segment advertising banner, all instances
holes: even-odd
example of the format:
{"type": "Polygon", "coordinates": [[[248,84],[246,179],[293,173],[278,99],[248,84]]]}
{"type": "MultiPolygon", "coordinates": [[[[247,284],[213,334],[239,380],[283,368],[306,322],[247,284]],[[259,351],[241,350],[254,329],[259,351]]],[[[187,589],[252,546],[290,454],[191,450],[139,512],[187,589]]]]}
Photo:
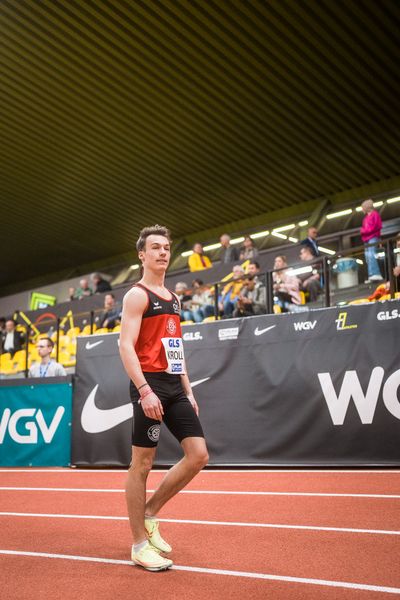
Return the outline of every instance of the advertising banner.
{"type": "Polygon", "coordinates": [[[71,444],[72,396],[72,384],[69,378],[53,378],[48,381],[33,379],[2,382],[0,386],[0,466],[66,466],[70,464],[71,444]]]}
{"type": "MultiPolygon", "coordinates": [[[[183,335],[186,359],[210,453],[210,464],[249,465],[400,465],[400,405],[398,394],[400,383],[399,347],[400,331],[400,310],[398,300],[381,303],[318,310],[297,314],[267,315],[186,326],[183,335]]],[[[73,461],[77,464],[129,464],[131,450],[132,410],[128,393],[129,383],[118,354],[118,333],[79,339],[77,375],[74,400],[73,461]]],[[[156,464],[169,464],[181,456],[180,447],[163,426],[156,464]]]]}

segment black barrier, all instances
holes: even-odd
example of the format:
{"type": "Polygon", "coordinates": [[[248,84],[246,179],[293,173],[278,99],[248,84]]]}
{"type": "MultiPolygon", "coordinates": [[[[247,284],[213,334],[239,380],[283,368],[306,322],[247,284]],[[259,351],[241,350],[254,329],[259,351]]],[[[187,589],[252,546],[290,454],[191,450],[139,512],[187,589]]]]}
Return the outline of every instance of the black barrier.
{"type": "MultiPolygon", "coordinates": [[[[398,346],[400,331],[400,302],[395,300],[374,304],[317,310],[306,314],[266,315],[187,326],[183,334],[187,363],[210,453],[210,465],[334,466],[400,465],[400,422],[398,346]]],[[[117,334],[78,338],[78,364],[74,398],[72,462],[77,465],[129,465],[131,453],[132,410],[128,392],[129,382],[119,357],[117,334]]],[[[157,465],[174,463],[181,455],[179,445],[163,426],[156,461],[157,465]]]]}

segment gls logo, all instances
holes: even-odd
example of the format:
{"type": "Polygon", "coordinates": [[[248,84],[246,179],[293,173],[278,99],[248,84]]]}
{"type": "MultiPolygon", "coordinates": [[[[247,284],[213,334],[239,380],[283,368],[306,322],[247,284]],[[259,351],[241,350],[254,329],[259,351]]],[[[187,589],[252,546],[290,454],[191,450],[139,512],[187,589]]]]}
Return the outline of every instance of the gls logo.
{"type": "Polygon", "coordinates": [[[394,309],[391,311],[382,311],[377,314],[377,319],[380,321],[384,321],[393,319],[400,318],[400,312],[398,309],[394,309]]]}
{"type": "Polygon", "coordinates": [[[200,331],[195,331],[197,332],[185,332],[183,335],[183,340],[188,341],[193,341],[202,340],[203,338],[200,331]]]}
{"type": "MultiPolygon", "coordinates": [[[[384,376],[384,369],[378,366],[373,369],[370,378],[367,390],[365,395],[361,386],[356,370],[346,371],[343,380],[339,393],[338,395],[334,388],[330,373],[318,373],[318,377],[332,420],[334,425],[343,425],[351,399],[353,400],[358,413],[363,424],[370,424],[372,423],[384,376]]],[[[400,385],[400,369],[390,375],[383,386],[382,395],[385,406],[390,413],[399,420],[400,418],[400,403],[397,396],[398,389],[400,385]]]]}
{"type": "MultiPolygon", "coordinates": [[[[0,445],[4,442],[5,435],[7,431],[14,442],[21,444],[34,444],[38,443],[38,427],[46,444],[50,444],[57,430],[65,411],[65,407],[59,406],[56,411],[50,425],[46,424],[42,411],[32,408],[18,409],[13,414],[9,408],[4,409],[0,424],[0,445]],[[17,429],[19,420],[30,418],[30,420],[26,420],[24,424],[24,428],[27,433],[20,433],[17,429]]],[[[20,424],[20,432],[23,427],[20,424]]]]}
{"type": "Polygon", "coordinates": [[[316,320],[312,321],[296,322],[293,324],[295,331],[313,330],[314,329],[317,322],[316,320]]]}

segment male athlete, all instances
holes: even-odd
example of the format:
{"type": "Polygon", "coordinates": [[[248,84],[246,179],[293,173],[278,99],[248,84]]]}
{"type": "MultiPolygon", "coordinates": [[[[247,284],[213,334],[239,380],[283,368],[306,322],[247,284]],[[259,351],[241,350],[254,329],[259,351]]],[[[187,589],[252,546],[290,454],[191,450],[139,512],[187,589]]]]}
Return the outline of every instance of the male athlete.
{"type": "Polygon", "coordinates": [[[185,369],[180,322],[180,308],[178,298],[164,286],[164,280],[170,257],[170,235],[167,228],[157,225],[142,229],[136,246],[143,270],[142,279],[128,291],[124,298],[120,338],[120,353],[125,368],[131,380],[130,389],[134,412],[134,422],[132,463],[128,473],[126,488],[126,497],[130,523],[134,542],[131,555],[133,562],[151,571],[165,570],[172,566],[172,560],[161,555],[170,553],[172,548],[160,535],[157,514],[165,503],[182,489],[208,463],[208,454],[201,425],[198,416],[198,408],[185,369]],[[184,457],[168,471],[155,493],[146,501],[146,482],[153,463],[160,432],[161,421],[163,421],[182,446],[184,457]]]}

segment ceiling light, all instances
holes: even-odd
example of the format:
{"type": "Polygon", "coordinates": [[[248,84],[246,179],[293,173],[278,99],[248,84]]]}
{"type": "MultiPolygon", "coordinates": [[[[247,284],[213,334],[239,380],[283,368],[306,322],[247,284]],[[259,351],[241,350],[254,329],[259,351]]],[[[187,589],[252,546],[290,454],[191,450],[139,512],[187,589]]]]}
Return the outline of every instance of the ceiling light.
{"type": "Polygon", "coordinates": [[[251,238],[254,239],[260,238],[265,236],[269,235],[270,232],[267,230],[259,232],[252,234],[251,233],[251,238]]]}
{"type": "Polygon", "coordinates": [[[290,237],[288,238],[289,240],[290,241],[294,243],[298,243],[298,239],[297,238],[290,237]]]}
{"type": "Polygon", "coordinates": [[[272,231],[271,234],[272,235],[276,237],[278,237],[282,239],[287,239],[287,236],[278,232],[274,231],[272,231]]]}
{"type": "Polygon", "coordinates": [[[298,226],[303,227],[307,225],[308,225],[309,221],[308,223],[308,220],[302,220],[304,221],[300,221],[298,224],[298,226]]]}
{"type": "Polygon", "coordinates": [[[397,202],[399,202],[400,200],[400,195],[399,197],[395,197],[387,200],[387,203],[390,204],[397,202]]]}
{"type": "Polygon", "coordinates": [[[218,241],[218,243],[214,243],[206,246],[204,246],[203,250],[206,251],[213,250],[221,247],[221,245],[218,241]]]}
{"type": "Polygon", "coordinates": [[[358,264],[363,265],[364,263],[361,259],[357,258],[356,261],[358,264]]]}
{"type": "Polygon", "coordinates": [[[240,236],[242,237],[235,238],[230,240],[231,244],[235,244],[242,243],[244,240],[245,239],[244,236],[240,236]]]}
{"type": "Polygon", "coordinates": [[[182,258],[183,257],[187,257],[193,254],[193,251],[191,250],[187,250],[189,251],[185,251],[181,253],[182,258]]]}
{"type": "Polygon", "coordinates": [[[352,209],[346,209],[335,213],[333,213],[326,215],[326,217],[328,220],[341,217],[342,216],[348,215],[352,213],[352,209]]]}
{"type": "Polygon", "coordinates": [[[140,265],[138,264],[134,264],[130,266],[131,271],[132,270],[136,270],[140,268],[140,265]]]}
{"type": "Polygon", "coordinates": [[[320,251],[329,255],[335,255],[336,253],[336,252],[330,249],[323,247],[319,245],[318,248],[320,251]]]}
{"type": "Polygon", "coordinates": [[[295,224],[288,224],[290,225],[286,225],[274,228],[273,232],[274,231],[277,232],[286,231],[294,228],[295,226],[295,224]]]}

